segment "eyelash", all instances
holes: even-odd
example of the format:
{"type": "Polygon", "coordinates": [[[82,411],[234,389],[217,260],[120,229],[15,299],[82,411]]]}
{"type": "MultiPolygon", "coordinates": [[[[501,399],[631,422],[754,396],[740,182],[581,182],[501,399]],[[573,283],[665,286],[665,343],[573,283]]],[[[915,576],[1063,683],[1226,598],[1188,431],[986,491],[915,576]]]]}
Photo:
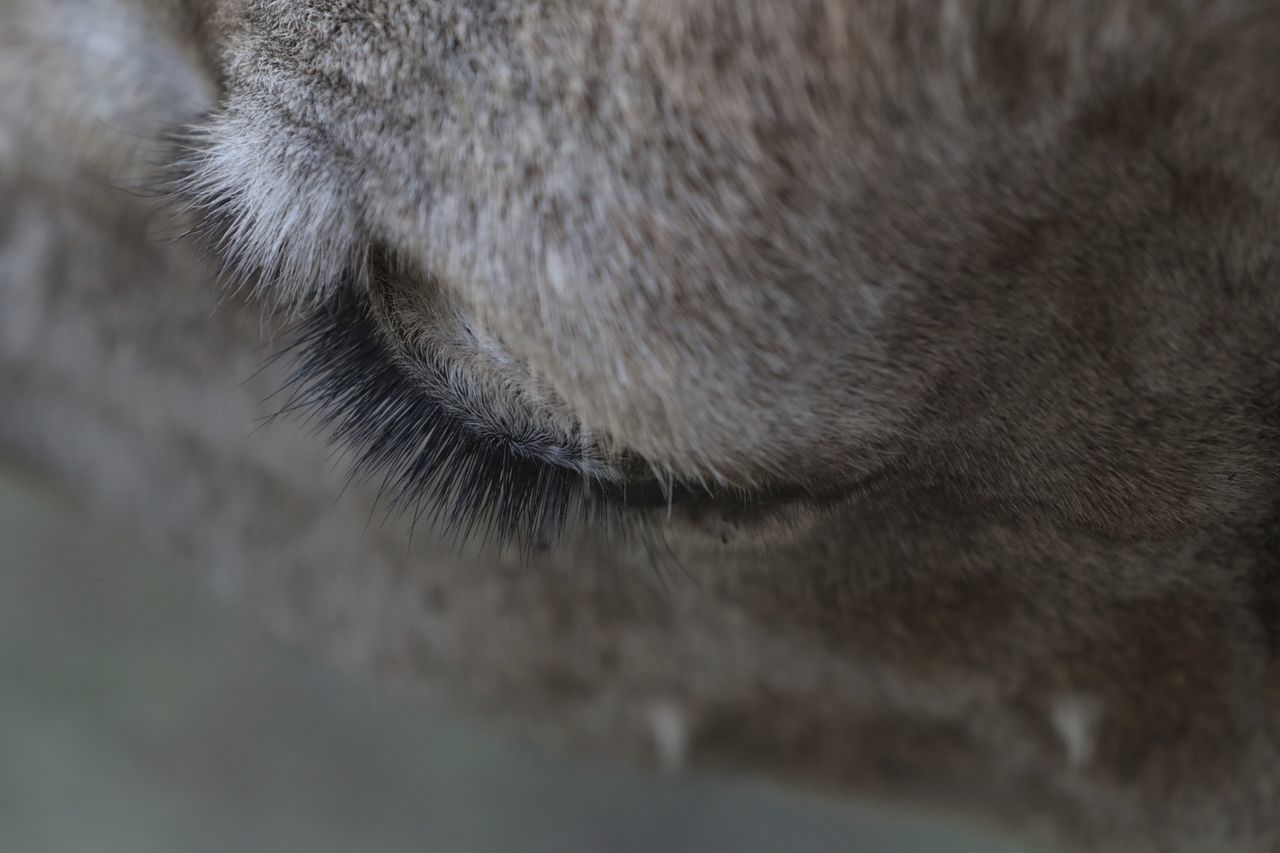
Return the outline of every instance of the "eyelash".
{"type": "MultiPolygon", "coordinates": [[[[389,511],[410,515],[415,526],[424,519],[458,543],[477,538],[503,549],[512,544],[526,551],[555,545],[574,521],[611,533],[624,533],[622,507],[661,504],[653,489],[632,484],[630,499],[621,477],[568,441],[532,427],[496,429],[467,416],[467,406],[456,405],[462,394],[444,395],[450,386],[443,364],[429,353],[414,353],[412,369],[383,343],[353,271],[347,270],[337,288],[311,289],[312,298],[292,300],[293,307],[307,310],[306,317],[274,359],[292,357],[296,368],[279,393],[287,398],[278,415],[299,414],[329,433],[331,443],[352,458],[350,481],[361,482],[382,476],[377,499],[389,505],[389,511]]],[[[277,255],[255,251],[255,242],[244,239],[236,193],[209,177],[202,132],[188,129],[171,135],[172,154],[154,189],[173,209],[193,215],[190,236],[220,261],[220,278],[230,286],[283,293],[287,299],[307,290],[279,282],[279,263],[263,268],[260,259],[277,255]]],[[[667,483],[664,502],[670,506],[674,487],[667,483]]],[[[306,279],[334,280],[327,276],[308,275],[306,279]]]]}
{"type": "Polygon", "coordinates": [[[416,353],[412,370],[391,352],[380,338],[363,297],[348,284],[302,322],[281,354],[294,356],[296,366],[285,386],[286,400],[279,414],[304,413],[322,429],[329,431],[332,444],[353,454],[351,480],[359,482],[383,475],[378,497],[411,516],[415,525],[425,519],[458,542],[475,538],[504,548],[513,543],[525,550],[554,545],[573,521],[583,520],[608,529],[626,500],[621,482],[571,467],[582,454],[532,427],[521,436],[474,430],[431,386],[446,388],[443,366],[428,354],[416,353]],[[433,376],[441,380],[438,384],[422,380],[433,376]]]}

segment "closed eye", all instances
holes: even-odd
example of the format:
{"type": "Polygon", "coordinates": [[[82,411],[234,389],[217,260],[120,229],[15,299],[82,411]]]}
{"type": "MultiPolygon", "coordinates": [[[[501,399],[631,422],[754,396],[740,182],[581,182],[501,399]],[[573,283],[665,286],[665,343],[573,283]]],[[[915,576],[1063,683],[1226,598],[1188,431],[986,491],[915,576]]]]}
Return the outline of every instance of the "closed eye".
{"type": "Polygon", "coordinates": [[[657,477],[646,461],[628,452],[612,452],[607,459],[579,435],[549,428],[531,418],[494,416],[494,408],[476,400],[484,394],[459,378],[439,352],[390,344],[372,313],[367,294],[374,264],[364,242],[350,228],[281,230],[281,223],[307,221],[302,212],[285,208],[263,213],[245,188],[211,166],[203,131],[189,129],[173,135],[174,154],[158,192],[193,223],[190,234],[219,261],[224,283],[250,287],[268,303],[291,305],[307,313],[283,353],[296,361],[281,413],[302,414],[330,434],[331,441],[351,459],[351,481],[380,479],[379,498],[391,509],[431,525],[457,541],[473,539],[529,549],[555,544],[575,523],[616,532],[639,517],[625,511],[710,503],[731,513],[780,503],[763,492],[732,492],[683,484],[674,476],[657,477]]]}
{"type": "Polygon", "coordinates": [[[308,413],[352,459],[352,479],[364,481],[381,475],[380,496],[390,504],[463,540],[477,537],[503,547],[514,542],[523,547],[554,544],[573,521],[603,523],[626,503],[627,491],[622,475],[572,441],[532,424],[503,422],[475,414],[440,358],[421,349],[406,355],[385,344],[365,298],[352,286],[343,286],[301,324],[286,351],[297,358],[283,411],[308,413]]]}
{"type": "MultiPolygon", "coordinates": [[[[312,294],[293,303],[306,314],[281,354],[293,360],[295,367],[283,391],[286,401],[278,414],[298,414],[329,432],[331,442],[351,459],[351,481],[380,479],[379,498],[390,510],[429,524],[460,542],[473,538],[526,548],[554,544],[574,523],[616,529],[621,507],[658,503],[661,489],[653,479],[633,476],[644,467],[634,460],[604,461],[573,434],[558,434],[528,419],[496,417],[485,409],[440,355],[422,348],[391,347],[372,314],[360,270],[369,271],[367,253],[347,252],[343,263],[282,263],[291,254],[262,246],[252,222],[261,217],[247,209],[239,189],[208,179],[198,136],[186,131],[174,135],[174,154],[157,192],[192,222],[189,233],[219,264],[222,282],[234,287],[249,286],[268,302],[289,301],[295,293],[312,294]],[[313,278],[320,282],[298,283],[298,277],[313,278]]],[[[293,235],[279,234],[277,241],[293,240],[293,235]]]]}

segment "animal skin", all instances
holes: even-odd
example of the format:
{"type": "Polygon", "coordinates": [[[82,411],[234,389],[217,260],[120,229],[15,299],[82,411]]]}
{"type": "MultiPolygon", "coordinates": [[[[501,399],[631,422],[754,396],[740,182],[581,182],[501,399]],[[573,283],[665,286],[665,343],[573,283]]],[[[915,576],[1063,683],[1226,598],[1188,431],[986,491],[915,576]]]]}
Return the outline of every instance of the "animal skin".
{"type": "Polygon", "coordinates": [[[1097,851],[1268,851],[1280,848],[1280,359],[1280,4],[1242,0],[434,0],[0,0],[0,445],[53,472],[97,512],[190,562],[282,630],[419,696],[582,750],[655,766],[727,769],[982,821],[1048,847],[1097,851]]]}

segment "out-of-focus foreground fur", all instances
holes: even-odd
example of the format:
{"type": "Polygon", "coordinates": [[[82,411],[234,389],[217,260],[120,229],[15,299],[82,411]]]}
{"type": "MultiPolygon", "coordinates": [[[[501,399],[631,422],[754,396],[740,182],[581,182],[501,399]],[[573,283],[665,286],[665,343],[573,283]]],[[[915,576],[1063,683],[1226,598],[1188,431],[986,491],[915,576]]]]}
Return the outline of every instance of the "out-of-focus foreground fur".
{"type": "Polygon", "coordinates": [[[197,564],[285,629],[410,688],[587,748],[665,764],[726,767],[991,819],[1037,840],[1090,850],[1273,850],[1280,846],[1280,517],[1280,97],[1280,8],[1274,2],[859,2],[855,0],[379,0],[0,0],[0,442],[54,472],[96,509],[197,564]],[[661,539],[577,535],[536,558],[468,552],[395,522],[367,525],[377,488],[348,489],[322,438],[288,421],[254,433],[287,366],[256,370],[292,309],[321,302],[340,280],[371,289],[388,342],[432,340],[488,403],[589,437],[603,460],[628,452],[675,482],[791,496],[768,512],[708,499],[648,514],[661,539]],[[179,162],[184,204],[161,205],[143,190],[179,162]],[[222,223],[214,241],[182,236],[211,210],[222,223]],[[395,258],[390,277],[370,279],[370,258],[395,258]]]}

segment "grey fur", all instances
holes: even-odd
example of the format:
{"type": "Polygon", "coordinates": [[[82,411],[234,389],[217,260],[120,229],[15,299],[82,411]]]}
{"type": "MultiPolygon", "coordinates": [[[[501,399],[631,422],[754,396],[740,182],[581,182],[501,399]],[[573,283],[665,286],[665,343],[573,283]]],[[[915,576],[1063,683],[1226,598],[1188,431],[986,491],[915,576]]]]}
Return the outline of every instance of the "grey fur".
{"type": "Polygon", "coordinates": [[[1086,850],[1273,850],[1280,844],[1275,658],[1280,614],[1276,538],[1280,189],[1280,7],[1270,2],[854,2],[850,0],[638,0],[415,2],[0,0],[0,394],[0,441],[62,475],[84,498],[158,544],[184,554],[285,628],[404,685],[590,749],[670,764],[672,738],[653,745],[654,714],[681,724],[681,759],[981,816],[1035,837],[1086,850]],[[394,255],[399,269],[383,311],[389,340],[447,340],[465,378],[514,412],[592,436],[603,455],[631,450],[664,474],[693,482],[807,489],[822,497],[761,516],[706,502],[657,518],[686,577],[638,544],[581,537],[525,566],[508,557],[474,561],[392,525],[363,532],[373,494],[358,488],[333,507],[343,476],[326,465],[323,442],[283,423],[250,437],[274,371],[241,386],[279,326],[262,306],[307,304],[374,253],[394,255]],[[153,238],[191,220],[124,193],[166,149],[148,141],[178,122],[192,125],[190,199],[230,203],[229,244],[254,289],[225,299],[195,244],[153,238]]]}

